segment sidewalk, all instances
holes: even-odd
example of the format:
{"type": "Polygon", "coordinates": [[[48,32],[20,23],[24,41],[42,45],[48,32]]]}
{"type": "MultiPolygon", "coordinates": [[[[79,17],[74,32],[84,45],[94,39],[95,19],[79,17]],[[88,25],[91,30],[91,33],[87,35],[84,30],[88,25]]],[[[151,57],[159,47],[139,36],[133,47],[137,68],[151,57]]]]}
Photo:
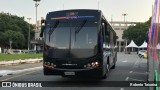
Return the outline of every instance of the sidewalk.
{"type": "Polygon", "coordinates": [[[14,75],[21,73],[30,71],[35,70],[42,69],[43,67],[43,63],[42,62],[39,62],[35,63],[27,63],[15,65],[4,66],[0,66],[0,78],[3,78],[3,76],[14,75]]]}
{"type": "Polygon", "coordinates": [[[28,71],[41,69],[43,64],[42,65],[42,60],[44,59],[41,58],[37,58],[33,59],[22,59],[16,60],[4,61],[0,61],[0,77],[6,76],[9,75],[20,74],[18,73],[27,72],[28,71]]]}
{"type": "Polygon", "coordinates": [[[24,59],[14,60],[4,61],[0,61],[0,67],[5,66],[15,65],[27,63],[35,63],[42,62],[43,59],[41,58],[36,58],[34,59],[24,59]]]}

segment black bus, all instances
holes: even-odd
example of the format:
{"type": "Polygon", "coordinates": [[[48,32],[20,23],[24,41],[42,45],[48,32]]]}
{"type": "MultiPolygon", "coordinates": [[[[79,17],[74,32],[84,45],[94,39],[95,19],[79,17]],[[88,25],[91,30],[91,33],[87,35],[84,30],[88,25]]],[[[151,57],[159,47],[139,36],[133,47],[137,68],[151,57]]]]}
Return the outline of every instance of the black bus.
{"type": "Polygon", "coordinates": [[[109,73],[109,69],[112,68],[114,69],[116,64],[117,59],[117,55],[116,42],[117,37],[115,32],[105,18],[100,10],[77,9],[75,10],[66,10],[51,12],[47,13],[46,20],[42,20],[42,24],[45,23],[42,26],[41,32],[40,36],[44,38],[43,64],[44,70],[44,75],[60,75],[64,77],[67,76],[90,76],[106,78],[107,74],[109,73]]]}

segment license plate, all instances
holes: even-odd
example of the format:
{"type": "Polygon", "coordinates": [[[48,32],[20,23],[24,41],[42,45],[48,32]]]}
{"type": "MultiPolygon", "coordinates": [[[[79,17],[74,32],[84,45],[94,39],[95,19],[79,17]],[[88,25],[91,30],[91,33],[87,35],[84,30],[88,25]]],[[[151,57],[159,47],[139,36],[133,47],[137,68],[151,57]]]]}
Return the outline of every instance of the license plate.
{"type": "Polygon", "coordinates": [[[75,75],[75,72],[64,72],[65,75],[75,75]]]}

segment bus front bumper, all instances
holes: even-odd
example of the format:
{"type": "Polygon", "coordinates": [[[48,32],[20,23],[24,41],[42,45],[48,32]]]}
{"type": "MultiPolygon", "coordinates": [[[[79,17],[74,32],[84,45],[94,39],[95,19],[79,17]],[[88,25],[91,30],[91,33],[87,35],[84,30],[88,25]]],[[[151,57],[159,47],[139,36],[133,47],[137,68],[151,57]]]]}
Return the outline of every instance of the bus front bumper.
{"type": "Polygon", "coordinates": [[[103,74],[103,69],[101,68],[87,69],[64,69],[54,68],[50,68],[44,67],[44,71],[45,70],[51,74],[49,75],[55,75],[70,76],[81,76],[92,77],[90,76],[97,77],[101,77],[103,74]]]}

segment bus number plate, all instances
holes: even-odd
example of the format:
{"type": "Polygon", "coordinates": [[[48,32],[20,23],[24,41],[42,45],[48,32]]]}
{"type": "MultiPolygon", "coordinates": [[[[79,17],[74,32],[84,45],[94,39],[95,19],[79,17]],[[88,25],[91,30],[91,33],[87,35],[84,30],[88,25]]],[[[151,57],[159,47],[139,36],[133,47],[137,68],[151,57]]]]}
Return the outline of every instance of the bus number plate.
{"type": "Polygon", "coordinates": [[[75,72],[64,72],[65,75],[75,75],[75,72]]]}

